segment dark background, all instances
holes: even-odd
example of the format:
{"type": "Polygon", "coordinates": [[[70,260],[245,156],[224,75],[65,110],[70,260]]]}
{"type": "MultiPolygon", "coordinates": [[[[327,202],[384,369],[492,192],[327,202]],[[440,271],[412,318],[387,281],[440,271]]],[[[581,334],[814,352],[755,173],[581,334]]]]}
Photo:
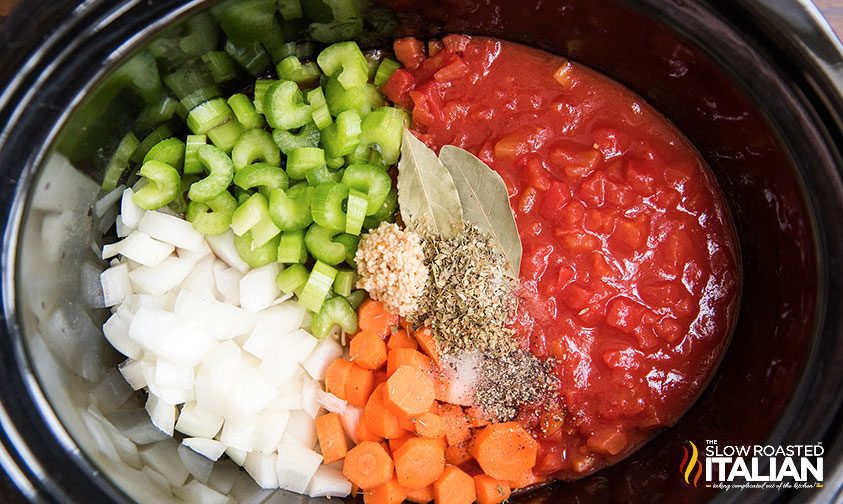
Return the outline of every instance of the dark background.
{"type": "MultiPolygon", "coordinates": [[[[837,34],[843,33],[843,0],[815,0],[814,2],[823,14],[829,21],[837,34]]],[[[13,485],[0,470],[0,503],[9,504],[25,504],[25,501],[16,490],[13,485]]],[[[2,18],[8,15],[21,0],[0,0],[0,29],[2,29],[2,18]]]]}

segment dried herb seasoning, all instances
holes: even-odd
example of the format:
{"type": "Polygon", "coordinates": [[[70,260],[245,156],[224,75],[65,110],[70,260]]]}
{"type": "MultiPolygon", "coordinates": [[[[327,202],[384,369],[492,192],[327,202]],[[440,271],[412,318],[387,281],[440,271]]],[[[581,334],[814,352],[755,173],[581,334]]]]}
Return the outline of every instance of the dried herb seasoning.
{"type": "Polygon", "coordinates": [[[528,352],[518,350],[499,357],[486,355],[480,362],[478,373],[479,377],[475,393],[475,402],[484,412],[497,421],[510,421],[516,417],[519,407],[525,404],[535,404],[540,402],[551,394],[556,386],[556,380],[551,371],[553,367],[553,361],[542,361],[528,352]]]}

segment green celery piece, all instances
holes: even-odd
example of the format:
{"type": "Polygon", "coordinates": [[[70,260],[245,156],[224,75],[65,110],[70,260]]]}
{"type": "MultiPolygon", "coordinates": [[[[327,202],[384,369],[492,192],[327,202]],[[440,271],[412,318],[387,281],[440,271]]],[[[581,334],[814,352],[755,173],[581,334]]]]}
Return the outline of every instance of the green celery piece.
{"type": "Polygon", "coordinates": [[[303,63],[294,55],[290,55],[281,60],[276,67],[276,71],[279,79],[292,81],[301,86],[308,86],[319,80],[321,73],[318,65],[314,62],[309,62],[303,63]]]}
{"type": "Polygon", "coordinates": [[[335,278],[334,283],[332,288],[335,293],[340,296],[345,297],[350,295],[356,282],[357,278],[356,272],[349,270],[339,270],[335,278]]]}
{"type": "Polygon", "coordinates": [[[256,163],[247,166],[236,172],[233,179],[234,184],[241,188],[246,190],[258,187],[265,188],[269,190],[276,189],[287,189],[289,182],[289,178],[282,168],[264,163],[256,163]]]}
{"type": "Polygon", "coordinates": [[[283,231],[292,231],[303,230],[313,222],[311,208],[311,203],[314,189],[305,184],[292,185],[288,190],[276,189],[271,191],[269,201],[269,213],[276,226],[283,231]]]}
{"type": "Polygon", "coordinates": [[[178,171],[173,167],[163,162],[155,160],[151,160],[143,164],[139,173],[148,180],[148,183],[133,195],[133,202],[145,210],[154,210],[165,206],[176,198],[181,186],[181,180],[178,171]]]}
{"type": "Polygon", "coordinates": [[[400,63],[390,58],[384,58],[380,63],[377,69],[374,80],[374,85],[378,87],[382,87],[393,73],[401,67],[400,63]]]}
{"type": "Polygon", "coordinates": [[[296,231],[287,231],[282,233],[279,242],[277,256],[277,261],[286,264],[294,264],[299,263],[304,264],[307,260],[309,256],[305,243],[305,233],[303,229],[296,231]]]}
{"type": "Polygon", "coordinates": [[[185,150],[185,155],[183,172],[186,174],[200,174],[204,172],[204,167],[198,156],[198,150],[200,146],[208,144],[206,135],[188,135],[185,150]]]}
{"type": "Polygon", "coordinates": [[[187,196],[192,200],[206,203],[213,199],[228,188],[233,179],[234,169],[233,163],[223,151],[216,147],[209,145],[201,145],[197,151],[197,156],[199,160],[209,173],[207,177],[191,185],[187,196]]]}
{"type": "Polygon", "coordinates": [[[356,270],[357,266],[355,258],[359,243],[359,236],[346,233],[339,235],[334,238],[335,242],[343,244],[346,251],[346,256],[345,260],[347,264],[356,270]]]}
{"type": "Polygon", "coordinates": [[[280,272],[276,278],[276,285],[284,294],[300,294],[302,289],[308,281],[308,272],[304,265],[300,264],[293,264],[286,267],[280,272]]]}
{"type": "Polygon", "coordinates": [[[208,131],[207,134],[208,139],[217,147],[226,153],[230,153],[239,137],[243,134],[244,128],[235,117],[231,117],[227,122],[208,131]]]}
{"type": "Polygon", "coordinates": [[[383,105],[383,99],[380,93],[374,85],[367,83],[357,87],[345,89],[336,78],[329,78],[326,82],[324,91],[327,105],[332,116],[337,116],[344,111],[355,111],[362,117],[366,116],[376,107],[383,105]]]}
{"type": "Polygon", "coordinates": [[[136,164],[141,164],[144,158],[151,148],[159,142],[165,139],[173,136],[170,129],[164,123],[155,129],[140,142],[129,158],[129,161],[136,164]]]}
{"type": "Polygon", "coordinates": [[[263,74],[269,71],[272,65],[272,61],[269,55],[262,45],[258,41],[242,44],[238,44],[228,40],[224,48],[225,52],[231,56],[237,63],[253,76],[263,74]]]}
{"type": "Polygon", "coordinates": [[[314,222],[330,230],[343,231],[345,228],[346,218],[346,214],[343,208],[343,203],[348,196],[348,189],[344,184],[333,182],[327,182],[317,186],[314,190],[311,210],[314,222]]]}
{"type": "Polygon", "coordinates": [[[281,230],[273,223],[270,217],[266,198],[262,195],[258,193],[250,196],[248,200],[239,206],[232,216],[231,228],[237,236],[241,236],[250,231],[253,240],[252,247],[260,247],[280,234],[281,230]]]}
{"type": "Polygon", "coordinates": [[[375,228],[382,222],[394,222],[395,215],[398,205],[397,191],[393,188],[387,195],[383,203],[375,214],[366,217],[364,221],[364,228],[369,229],[375,228]]]}
{"type": "Polygon", "coordinates": [[[348,41],[333,44],[324,49],[317,57],[317,63],[325,74],[330,77],[337,77],[339,82],[344,88],[349,89],[364,85],[368,82],[368,64],[362,52],[355,42],[348,41]]]}
{"type": "Polygon", "coordinates": [[[105,191],[112,191],[117,187],[118,183],[129,166],[129,160],[133,152],[139,147],[139,143],[136,137],[133,133],[129,132],[120,141],[106,169],[101,187],[105,191]]]}
{"type": "Polygon", "coordinates": [[[360,115],[355,111],[343,111],[337,117],[336,121],[322,131],[321,144],[325,151],[328,158],[344,157],[353,153],[359,144],[362,130],[360,115]]]}
{"type": "Polygon", "coordinates": [[[299,303],[307,309],[315,313],[319,312],[332,286],[337,270],[331,266],[317,260],[314,266],[303,289],[299,298],[299,303]]]}
{"type": "Polygon", "coordinates": [[[287,173],[289,177],[295,180],[302,180],[306,178],[306,175],[309,170],[326,166],[324,150],[316,147],[300,147],[292,150],[288,155],[286,166],[287,173]]]}
{"type": "Polygon", "coordinates": [[[192,201],[188,204],[186,214],[186,220],[192,223],[196,230],[204,235],[216,235],[226,232],[229,228],[232,216],[238,205],[236,199],[228,191],[224,191],[206,203],[192,201]]]}
{"type": "Polygon", "coordinates": [[[345,260],[346,256],[345,246],[343,244],[334,242],[333,238],[341,233],[341,231],[329,230],[317,224],[312,224],[308,229],[305,235],[305,245],[312,256],[318,260],[330,265],[334,266],[339,264],[345,260]]]}
{"type": "Polygon", "coordinates": [[[294,149],[302,147],[318,147],[321,135],[317,126],[311,121],[300,129],[299,133],[293,133],[289,131],[279,130],[274,130],[272,134],[275,143],[283,154],[289,156],[294,149]]]}
{"type": "Polygon", "coordinates": [[[242,93],[238,93],[233,95],[228,99],[228,103],[238,121],[248,130],[255,128],[263,128],[265,121],[262,115],[257,112],[251,99],[242,93]]]}
{"type": "Polygon", "coordinates": [[[352,235],[360,235],[366,215],[369,204],[369,200],[367,195],[355,189],[350,189],[347,205],[347,215],[345,232],[352,235]]]}
{"type": "Polygon", "coordinates": [[[354,189],[365,194],[368,201],[368,207],[366,215],[373,215],[377,213],[387,196],[392,186],[392,180],[388,173],[384,170],[376,166],[365,164],[352,164],[347,167],[343,175],[342,183],[351,189],[354,189]]]}
{"type": "Polygon", "coordinates": [[[241,258],[254,269],[276,261],[278,238],[277,236],[261,246],[255,246],[251,232],[248,232],[241,236],[235,235],[234,240],[235,247],[241,258]]]}
{"type": "Polygon", "coordinates": [[[341,296],[336,296],[324,301],[320,309],[313,317],[311,323],[311,331],[314,336],[321,339],[327,337],[331,330],[335,325],[339,325],[345,333],[352,334],[358,330],[358,322],[355,310],[345,298],[341,296]]]}
{"type": "Polygon", "coordinates": [[[385,164],[390,165],[397,163],[400,155],[400,150],[404,129],[409,125],[409,117],[405,111],[391,107],[383,107],[373,111],[364,118],[361,125],[361,133],[359,137],[359,146],[366,147],[376,146],[385,164]]]}
{"type": "Polygon", "coordinates": [[[304,103],[303,96],[296,83],[291,81],[277,81],[269,87],[264,98],[263,111],[269,125],[276,129],[289,130],[299,128],[311,122],[311,105],[304,103]]]}
{"type": "Polygon", "coordinates": [[[188,128],[195,134],[205,134],[212,129],[223,124],[231,118],[232,112],[226,101],[222,98],[214,98],[198,105],[189,112],[187,119],[188,128]]]}
{"type": "Polygon", "coordinates": [[[184,162],[185,150],[185,143],[176,138],[168,138],[158,143],[148,152],[144,158],[143,163],[154,160],[163,162],[171,166],[177,170],[182,170],[184,162]]]}
{"type": "Polygon", "coordinates": [[[271,135],[262,129],[255,128],[244,132],[237,140],[232,151],[232,159],[236,172],[255,162],[260,161],[273,166],[280,166],[281,161],[280,152],[271,135]]]}

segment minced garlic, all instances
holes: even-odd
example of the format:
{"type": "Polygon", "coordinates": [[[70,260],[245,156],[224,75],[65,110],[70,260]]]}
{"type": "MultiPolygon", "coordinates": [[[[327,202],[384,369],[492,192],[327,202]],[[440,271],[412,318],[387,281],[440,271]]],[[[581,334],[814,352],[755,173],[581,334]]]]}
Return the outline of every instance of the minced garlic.
{"type": "Polygon", "coordinates": [[[366,289],[371,297],[384,303],[391,312],[406,317],[418,310],[418,302],[424,291],[428,275],[428,270],[424,263],[424,254],[419,235],[411,231],[402,230],[395,224],[385,222],[361,237],[355,257],[360,277],[356,287],[366,289]]]}

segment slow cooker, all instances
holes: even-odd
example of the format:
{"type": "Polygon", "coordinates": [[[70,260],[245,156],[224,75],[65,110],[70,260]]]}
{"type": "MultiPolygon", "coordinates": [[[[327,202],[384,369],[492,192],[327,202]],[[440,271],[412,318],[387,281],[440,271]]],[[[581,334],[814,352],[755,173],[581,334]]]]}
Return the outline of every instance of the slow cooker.
{"type": "MultiPolygon", "coordinates": [[[[712,2],[700,0],[446,0],[442,1],[384,0],[381,4],[396,16],[393,35],[440,36],[449,33],[486,34],[542,48],[588,65],[637,91],[684,132],[711,166],[728,201],[740,238],[744,284],[739,318],[727,355],[706,391],[680,421],[623,462],[577,482],[560,482],[515,497],[519,502],[829,502],[843,498],[843,219],[843,48],[809,0],[712,2]],[[824,483],[808,489],[751,489],[723,491],[690,484],[681,477],[683,442],[823,446],[824,483]]],[[[103,106],[121,73],[137,54],[177,24],[194,22],[213,2],[198,0],[61,0],[23,3],[0,28],[0,204],[2,208],[2,337],[0,341],[0,463],[23,494],[34,502],[158,502],[143,466],[181,464],[172,445],[120,430],[132,412],[100,416],[91,411],[112,411],[130,396],[114,368],[119,359],[100,334],[105,311],[93,307],[101,264],[96,251],[107,224],[96,203],[107,162],[128,130],[131,106],[103,106]]],[[[284,492],[261,492],[240,481],[230,490],[234,499],[283,503],[316,501],[284,492]]]]}

